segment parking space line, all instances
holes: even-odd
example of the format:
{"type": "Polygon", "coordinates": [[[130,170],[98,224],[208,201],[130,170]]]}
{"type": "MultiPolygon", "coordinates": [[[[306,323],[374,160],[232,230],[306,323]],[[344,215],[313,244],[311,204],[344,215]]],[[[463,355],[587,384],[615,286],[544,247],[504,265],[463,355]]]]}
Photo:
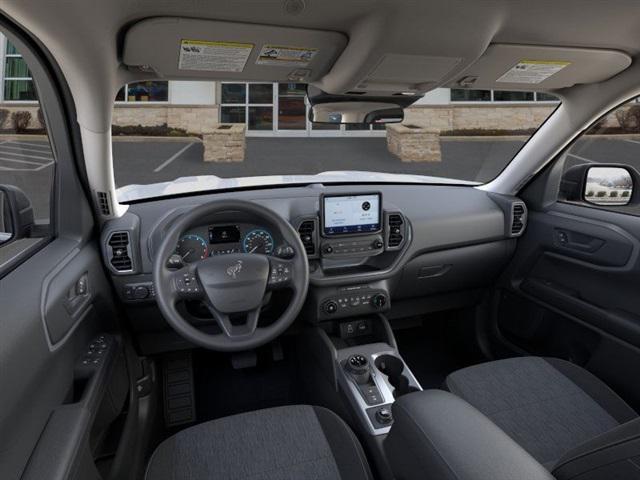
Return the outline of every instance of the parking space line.
{"type": "Polygon", "coordinates": [[[175,160],[194,144],[196,143],[194,142],[190,143],[181,149],[155,169],[154,168],[154,173],[156,173],[162,170],[163,169],[175,160]]]}
{"type": "Polygon", "coordinates": [[[38,166],[42,166],[43,164],[44,163],[25,160],[12,159],[4,157],[0,157],[0,161],[4,161],[17,163],[34,165],[38,166]]]}
{"type": "Polygon", "coordinates": [[[22,142],[9,140],[2,143],[9,143],[17,145],[24,145],[34,147],[44,148],[50,150],[50,145],[46,142],[41,143],[27,142],[22,142]]]}
{"type": "Polygon", "coordinates": [[[588,158],[577,155],[570,153],[567,154],[568,157],[572,157],[585,162],[590,163],[598,163],[597,161],[589,159],[588,158]]]}
{"type": "Polygon", "coordinates": [[[631,139],[622,139],[626,142],[637,144],[640,144],[640,141],[631,139]]]}
{"type": "Polygon", "coordinates": [[[52,160],[52,157],[47,157],[36,155],[25,154],[21,153],[17,153],[4,151],[2,150],[2,146],[0,146],[0,154],[9,155],[18,157],[22,157],[36,159],[45,160],[49,161],[52,160]]]}
{"type": "Polygon", "coordinates": [[[38,171],[43,170],[43,169],[48,167],[54,164],[54,161],[52,161],[48,163],[34,169],[32,170],[34,171],[38,171]]]}
{"type": "Polygon", "coordinates": [[[35,153],[46,154],[50,152],[50,149],[49,151],[45,150],[40,150],[29,148],[20,147],[16,147],[9,145],[0,145],[0,149],[6,149],[17,150],[21,152],[23,151],[35,153]]]}

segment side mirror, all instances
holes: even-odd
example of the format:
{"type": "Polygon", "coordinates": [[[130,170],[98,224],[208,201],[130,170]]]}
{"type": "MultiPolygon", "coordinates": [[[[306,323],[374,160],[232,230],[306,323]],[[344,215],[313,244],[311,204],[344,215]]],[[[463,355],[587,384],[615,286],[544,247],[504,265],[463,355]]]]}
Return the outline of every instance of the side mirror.
{"type": "Polygon", "coordinates": [[[628,169],[618,167],[592,166],[587,171],[584,186],[584,200],[595,205],[610,206],[619,206],[626,205],[630,203],[633,191],[633,178],[628,169]]]}
{"type": "Polygon", "coordinates": [[[19,238],[29,237],[34,224],[34,215],[32,206],[30,200],[22,190],[17,187],[10,185],[0,185],[0,245],[19,238]]]}
{"type": "Polygon", "coordinates": [[[625,206],[629,204],[638,202],[638,192],[634,192],[634,185],[640,183],[640,175],[634,168],[621,164],[601,164],[585,163],[568,168],[563,174],[560,186],[559,199],[575,202],[586,202],[594,205],[614,207],[619,206],[625,206]]]}

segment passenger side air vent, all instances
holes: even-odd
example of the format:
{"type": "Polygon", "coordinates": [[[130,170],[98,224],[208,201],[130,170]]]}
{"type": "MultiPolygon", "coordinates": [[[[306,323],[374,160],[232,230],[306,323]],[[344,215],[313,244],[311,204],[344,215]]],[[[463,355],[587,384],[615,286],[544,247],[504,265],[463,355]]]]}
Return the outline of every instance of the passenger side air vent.
{"type": "Polygon", "coordinates": [[[129,272],[133,270],[133,264],[130,252],[130,240],[128,232],[121,231],[112,233],[109,237],[108,244],[108,254],[110,258],[110,262],[114,269],[119,272],[129,272]]]}
{"type": "Polygon", "coordinates": [[[107,216],[111,216],[111,211],[110,206],[109,197],[107,192],[97,191],[97,201],[99,210],[102,215],[107,216]]]}
{"type": "Polygon", "coordinates": [[[512,203],[512,215],[511,228],[510,233],[512,237],[516,237],[522,235],[526,226],[526,218],[527,212],[526,207],[524,203],[512,203]]]}
{"type": "Polygon", "coordinates": [[[305,220],[299,225],[298,230],[301,240],[305,248],[305,250],[308,256],[311,257],[316,255],[316,220],[305,220]]]}
{"type": "Polygon", "coordinates": [[[403,216],[398,213],[390,213],[387,218],[387,249],[392,250],[400,248],[403,244],[405,239],[405,222],[403,216]]]}

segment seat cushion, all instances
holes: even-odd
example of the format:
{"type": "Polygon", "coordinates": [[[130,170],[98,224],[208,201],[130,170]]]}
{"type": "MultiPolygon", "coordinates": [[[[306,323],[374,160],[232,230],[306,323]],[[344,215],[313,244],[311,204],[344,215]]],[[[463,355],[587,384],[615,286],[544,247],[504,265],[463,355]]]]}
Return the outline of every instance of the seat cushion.
{"type": "Polygon", "coordinates": [[[550,470],[561,457],[575,447],[600,435],[636,417],[636,413],[619,397],[601,381],[585,370],[571,363],[558,359],[534,357],[521,357],[491,362],[466,368],[453,373],[445,381],[449,391],[463,398],[487,416],[537,460],[550,470]]]}
{"type": "Polygon", "coordinates": [[[217,479],[286,480],[301,479],[318,480],[341,479],[370,479],[371,475],[363,450],[352,431],[338,416],[324,408],[300,405],[267,409],[228,417],[193,426],[178,433],[160,444],[152,456],[147,469],[146,480],[202,480],[217,479]]]}

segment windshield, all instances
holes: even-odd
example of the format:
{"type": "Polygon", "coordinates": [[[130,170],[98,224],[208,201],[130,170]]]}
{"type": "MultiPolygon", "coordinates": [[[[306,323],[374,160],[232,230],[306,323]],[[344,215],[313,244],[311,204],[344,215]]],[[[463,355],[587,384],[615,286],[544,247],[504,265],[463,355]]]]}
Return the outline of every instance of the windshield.
{"type": "Polygon", "coordinates": [[[119,202],[125,202],[173,194],[263,185],[350,182],[385,183],[450,183],[472,185],[482,184],[495,178],[558,104],[556,97],[539,93],[478,90],[436,89],[405,110],[405,120],[400,124],[374,125],[335,125],[310,123],[305,83],[286,83],[148,81],[126,85],[119,91],[114,104],[112,134],[115,178],[119,202]]]}

